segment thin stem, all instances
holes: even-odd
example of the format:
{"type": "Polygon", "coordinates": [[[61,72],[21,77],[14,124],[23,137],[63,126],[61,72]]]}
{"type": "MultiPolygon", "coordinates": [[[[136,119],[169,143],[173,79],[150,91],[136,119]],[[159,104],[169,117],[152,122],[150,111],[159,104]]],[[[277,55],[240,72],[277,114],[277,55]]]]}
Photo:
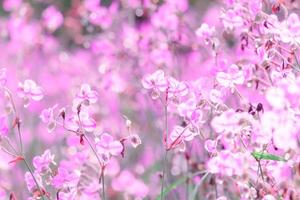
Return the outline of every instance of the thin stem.
{"type": "Polygon", "coordinates": [[[32,177],[33,178],[38,190],[39,190],[39,191],[41,195],[42,200],[46,200],[44,199],[44,195],[35,177],[28,163],[25,158],[23,160],[32,177]]]}
{"type": "Polygon", "coordinates": [[[258,165],[259,169],[263,182],[264,182],[264,177],[263,172],[260,161],[258,161],[258,165]]]}
{"type": "MultiPolygon", "coordinates": [[[[166,148],[165,150],[165,154],[163,162],[162,166],[163,165],[162,179],[161,188],[161,193],[160,195],[162,200],[163,198],[164,185],[165,175],[165,170],[167,162],[167,158],[168,152],[166,148]]],[[[168,119],[167,108],[167,104],[165,104],[164,107],[165,123],[166,139],[166,144],[168,144],[168,119]]],[[[164,147],[164,144],[163,145],[164,147]]]]}
{"type": "MultiPolygon", "coordinates": [[[[100,159],[95,149],[88,138],[84,133],[83,135],[84,139],[86,140],[89,146],[92,150],[92,151],[97,159],[98,162],[101,168],[102,168],[101,173],[99,180],[99,184],[100,183],[100,179],[102,179],[102,193],[105,198],[105,193],[103,185],[104,183],[104,177],[103,168],[105,167],[103,167],[100,159]]],[[[100,194],[99,194],[100,196],[102,195],[100,194]]],[[[105,199],[106,198],[102,199],[105,200],[105,199]]]]}
{"type": "Polygon", "coordinates": [[[20,147],[20,152],[22,156],[23,154],[23,145],[21,133],[20,128],[20,124],[19,123],[21,122],[18,122],[17,126],[19,139],[20,147]]]}
{"type": "Polygon", "coordinates": [[[102,167],[101,173],[102,187],[102,199],[105,200],[106,199],[105,192],[105,182],[104,169],[106,168],[102,167]]]}
{"type": "MultiPolygon", "coordinates": [[[[85,134],[85,132],[83,128],[79,112],[77,115],[78,117],[80,128],[80,129],[83,133],[82,135],[85,140],[86,140],[89,146],[92,150],[92,151],[97,159],[98,162],[100,167],[101,167],[101,175],[99,177],[99,183],[100,185],[100,180],[102,177],[102,187],[103,185],[104,183],[104,176],[103,172],[104,166],[103,166],[99,157],[95,149],[92,144],[88,138],[85,134]]],[[[104,197],[105,197],[105,192],[103,188],[105,187],[103,187],[102,188],[102,192],[104,197]]],[[[101,196],[100,191],[99,192],[99,196],[101,196]]],[[[106,198],[102,199],[105,200],[105,199],[106,198]]]]}

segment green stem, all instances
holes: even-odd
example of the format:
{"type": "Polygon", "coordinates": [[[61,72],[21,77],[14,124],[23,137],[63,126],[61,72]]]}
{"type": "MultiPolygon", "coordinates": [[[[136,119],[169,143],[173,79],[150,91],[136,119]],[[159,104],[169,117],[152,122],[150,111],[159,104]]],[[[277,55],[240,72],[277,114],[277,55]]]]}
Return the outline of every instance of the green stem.
{"type": "MultiPolygon", "coordinates": [[[[164,159],[162,164],[163,166],[162,165],[163,169],[162,175],[161,192],[161,194],[160,195],[162,200],[163,198],[164,185],[165,179],[165,170],[167,162],[167,158],[168,152],[166,148],[165,150],[165,154],[164,159]]],[[[167,110],[167,106],[166,103],[164,107],[165,123],[166,139],[166,144],[168,144],[168,117],[167,110]]],[[[163,145],[164,147],[164,144],[163,145]]]]}

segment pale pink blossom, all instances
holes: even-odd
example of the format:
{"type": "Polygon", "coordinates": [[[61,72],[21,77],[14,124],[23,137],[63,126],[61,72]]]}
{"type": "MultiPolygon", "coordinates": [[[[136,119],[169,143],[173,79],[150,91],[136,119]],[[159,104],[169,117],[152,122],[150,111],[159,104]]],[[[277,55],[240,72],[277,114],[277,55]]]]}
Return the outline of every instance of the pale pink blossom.
{"type": "Polygon", "coordinates": [[[35,156],[33,159],[33,165],[35,168],[37,172],[41,173],[45,172],[49,170],[50,164],[56,165],[54,164],[56,164],[54,160],[55,156],[56,155],[51,154],[50,150],[48,149],[40,156],[35,156]]]}
{"type": "Polygon", "coordinates": [[[227,72],[218,72],[216,76],[216,79],[220,85],[225,86],[223,87],[233,88],[236,86],[234,85],[239,85],[243,84],[245,79],[244,76],[243,71],[241,71],[238,67],[238,66],[233,64],[228,68],[227,72]]]}
{"type": "Polygon", "coordinates": [[[23,98],[24,100],[24,107],[26,107],[30,104],[30,100],[39,101],[43,98],[44,95],[43,92],[42,88],[35,83],[34,81],[30,80],[25,80],[24,83],[21,83],[21,81],[18,85],[18,93],[19,97],[23,98]]]}
{"type": "Polygon", "coordinates": [[[105,164],[109,159],[112,156],[116,156],[120,155],[123,150],[123,146],[120,141],[116,140],[110,135],[107,133],[103,133],[100,138],[101,139],[96,138],[96,148],[99,154],[103,156],[104,159],[103,160],[105,164]]]}

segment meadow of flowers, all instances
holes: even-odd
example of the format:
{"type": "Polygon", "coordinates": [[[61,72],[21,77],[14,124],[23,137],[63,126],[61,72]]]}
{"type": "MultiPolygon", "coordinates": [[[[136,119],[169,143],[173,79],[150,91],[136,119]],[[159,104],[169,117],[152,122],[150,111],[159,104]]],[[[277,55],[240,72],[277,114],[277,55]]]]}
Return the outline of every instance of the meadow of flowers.
{"type": "Polygon", "coordinates": [[[0,200],[200,200],[300,200],[300,192],[300,0],[295,0],[1,0],[0,15],[0,194],[0,200]]]}

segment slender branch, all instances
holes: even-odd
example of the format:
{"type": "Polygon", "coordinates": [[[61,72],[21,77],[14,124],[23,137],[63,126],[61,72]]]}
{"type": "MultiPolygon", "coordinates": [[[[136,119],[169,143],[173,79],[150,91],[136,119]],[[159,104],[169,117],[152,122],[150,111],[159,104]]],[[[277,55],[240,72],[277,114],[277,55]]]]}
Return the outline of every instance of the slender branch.
{"type": "MultiPolygon", "coordinates": [[[[165,183],[165,170],[167,162],[167,159],[168,151],[169,150],[165,149],[165,154],[163,162],[163,170],[162,174],[161,191],[161,195],[160,193],[161,199],[163,199],[164,181],[165,183]]],[[[166,144],[168,144],[168,121],[167,104],[165,104],[164,107],[165,123],[166,139],[166,144]]],[[[164,147],[164,144],[163,145],[164,147]]]]}

